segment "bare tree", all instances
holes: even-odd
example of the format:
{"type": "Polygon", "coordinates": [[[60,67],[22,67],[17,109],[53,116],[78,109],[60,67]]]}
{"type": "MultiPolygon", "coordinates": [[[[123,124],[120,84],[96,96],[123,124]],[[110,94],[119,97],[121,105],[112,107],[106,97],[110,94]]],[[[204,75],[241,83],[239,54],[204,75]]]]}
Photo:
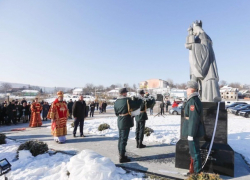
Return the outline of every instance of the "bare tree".
{"type": "Polygon", "coordinates": [[[89,83],[87,83],[83,89],[84,93],[86,94],[90,94],[90,93],[95,91],[95,86],[93,84],[89,83]]]}
{"type": "Polygon", "coordinates": [[[233,88],[236,88],[241,89],[241,86],[239,82],[232,82],[234,83],[230,83],[229,86],[233,88]]]}
{"type": "Polygon", "coordinates": [[[116,88],[121,88],[122,86],[122,85],[118,83],[114,86],[116,86],[116,88]]]}
{"type": "Polygon", "coordinates": [[[133,84],[133,88],[136,92],[137,88],[136,84],[133,84]]]}
{"type": "Polygon", "coordinates": [[[171,79],[167,79],[167,81],[169,85],[170,88],[173,88],[175,86],[173,80],[171,79]]]}
{"type": "Polygon", "coordinates": [[[6,92],[4,93],[8,92],[6,91],[12,88],[12,85],[9,83],[2,83],[0,88],[2,92],[6,92]]]}
{"type": "Polygon", "coordinates": [[[99,85],[95,87],[97,88],[95,89],[99,89],[96,91],[103,92],[105,89],[103,85],[99,85]]]}
{"type": "Polygon", "coordinates": [[[116,85],[112,84],[110,87],[110,89],[115,89],[116,87],[116,85]]]}
{"type": "Polygon", "coordinates": [[[185,89],[186,87],[186,83],[180,83],[182,84],[177,84],[173,85],[175,86],[179,89],[185,89]]]}
{"type": "Polygon", "coordinates": [[[221,80],[219,83],[220,88],[227,85],[227,82],[225,80],[221,80]]]}
{"type": "Polygon", "coordinates": [[[129,84],[128,83],[124,83],[124,87],[127,88],[129,87],[129,84]]]}

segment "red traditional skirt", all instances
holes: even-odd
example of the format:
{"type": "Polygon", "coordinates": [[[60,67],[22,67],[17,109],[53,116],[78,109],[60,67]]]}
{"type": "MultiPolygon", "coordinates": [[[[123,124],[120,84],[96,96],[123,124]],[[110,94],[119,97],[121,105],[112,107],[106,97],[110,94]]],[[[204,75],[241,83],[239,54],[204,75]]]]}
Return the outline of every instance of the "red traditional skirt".
{"type": "Polygon", "coordinates": [[[38,127],[42,126],[42,124],[40,112],[32,112],[30,121],[29,126],[30,127],[38,127]]]}

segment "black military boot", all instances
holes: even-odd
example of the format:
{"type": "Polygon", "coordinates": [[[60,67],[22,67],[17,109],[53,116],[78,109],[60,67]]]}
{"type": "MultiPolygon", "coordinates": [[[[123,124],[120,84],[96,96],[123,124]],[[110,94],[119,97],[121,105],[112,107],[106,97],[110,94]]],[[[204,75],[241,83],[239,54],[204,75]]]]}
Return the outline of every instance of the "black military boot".
{"type": "Polygon", "coordinates": [[[139,140],[136,140],[136,147],[139,148],[139,140]]]}
{"type": "Polygon", "coordinates": [[[143,145],[141,140],[139,143],[139,148],[145,148],[146,146],[147,145],[143,145]]]}
{"type": "Polygon", "coordinates": [[[122,163],[130,162],[131,161],[128,157],[124,155],[120,155],[119,158],[119,162],[122,163]]]}

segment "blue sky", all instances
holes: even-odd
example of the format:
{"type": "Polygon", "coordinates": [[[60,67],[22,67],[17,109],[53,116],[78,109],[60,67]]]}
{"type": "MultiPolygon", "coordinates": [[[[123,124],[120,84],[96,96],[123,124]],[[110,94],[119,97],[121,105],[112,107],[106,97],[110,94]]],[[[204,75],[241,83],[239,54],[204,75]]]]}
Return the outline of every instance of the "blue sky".
{"type": "Polygon", "coordinates": [[[118,83],[122,84],[127,83],[131,85],[151,78],[170,79],[177,83],[189,81],[189,72],[188,51],[184,46],[189,25],[195,20],[202,20],[204,29],[213,41],[220,79],[229,82],[237,82],[249,84],[250,64],[250,1],[246,0],[237,1],[225,0],[216,1],[166,0],[76,0],[72,1],[60,0],[42,0],[38,1],[28,0],[0,1],[0,81],[5,81],[55,87],[80,87],[88,83],[107,86],[118,83]]]}

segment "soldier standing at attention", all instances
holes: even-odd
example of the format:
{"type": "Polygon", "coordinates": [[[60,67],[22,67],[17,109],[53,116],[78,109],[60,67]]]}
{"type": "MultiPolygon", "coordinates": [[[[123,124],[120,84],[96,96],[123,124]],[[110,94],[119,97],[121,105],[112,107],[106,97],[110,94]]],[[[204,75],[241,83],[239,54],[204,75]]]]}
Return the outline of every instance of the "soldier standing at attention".
{"type": "Polygon", "coordinates": [[[201,161],[200,148],[200,144],[199,146],[200,141],[199,138],[205,135],[204,127],[201,120],[202,115],[203,111],[202,104],[198,96],[199,96],[198,92],[198,86],[197,82],[193,81],[188,81],[187,84],[187,94],[188,98],[186,104],[185,103],[184,113],[185,119],[188,120],[188,128],[184,130],[187,131],[184,133],[188,135],[188,137],[189,151],[191,156],[191,160],[189,174],[195,173],[199,173],[200,172],[202,167],[201,161]]]}
{"type": "Polygon", "coordinates": [[[118,150],[119,150],[119,162],[121,163],[128,162],[132,161],[126,156],[125,155],[127,142],[130,130],[130,128],[134,126],[133,118],[131,116],[131,111],[134,110],[139,109],[142,102],[142,100],[141,99],[137,99],[133,100],[132,99],[127,97],[127,92],[128,92],[126,88],[123,88],[119,90],[120,95],[117,99],[114,105],[114,108],[116,116],[118,117],[117,122],[118,127],[119,131],[118,150]]]}
{"type": "MultiPolygon", "coordinates": [[[[137,148],[144,148],[147,146],[142,144],[142,143],[144,136],[144,132],[146,120],[148,120],[147,111],[146,113],[147,107],[147,102],[145,101],[144,100],[142,104],[141,102],[140,113],[139,115],[135,116],[136,124],[136,134],[135,132],[136,138],[137,148]]],[[[145,94],[144,90],[140,90],[139,93],[141,97],[144,97],[144,93],[145,94]]]]}

